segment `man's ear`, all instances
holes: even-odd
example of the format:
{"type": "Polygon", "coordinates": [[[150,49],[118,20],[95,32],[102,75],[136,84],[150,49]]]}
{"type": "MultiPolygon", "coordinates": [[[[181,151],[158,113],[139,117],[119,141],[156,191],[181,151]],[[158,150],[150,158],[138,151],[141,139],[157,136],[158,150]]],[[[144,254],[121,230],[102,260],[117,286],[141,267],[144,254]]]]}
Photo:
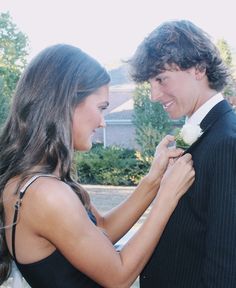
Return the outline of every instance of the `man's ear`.
{"type": "Polygon", "coordinates": [[[206,74],[206,66],[203,62],[202,64],[197,64],[195,68],[195,72],[196,78],[197,80],[201,80],[206,74]]]}

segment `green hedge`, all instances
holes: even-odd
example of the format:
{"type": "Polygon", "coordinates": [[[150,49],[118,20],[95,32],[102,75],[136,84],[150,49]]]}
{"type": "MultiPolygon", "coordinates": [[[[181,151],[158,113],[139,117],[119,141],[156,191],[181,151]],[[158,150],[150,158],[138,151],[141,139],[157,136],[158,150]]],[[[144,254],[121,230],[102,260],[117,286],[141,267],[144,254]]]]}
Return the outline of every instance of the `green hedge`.
{"type": "Polygon", "coordinates": [[[88,152],[78,152],[76,155],[76,166],[79,178],[80,183],[87,184],[114,185],[136,185],[140,180],[143,175],[145,175],[149,167],[149,163],[143,160],[140,156],[139,152],[132,150],[114,146],[105,148],[103,148],[102,144],[97,144],[88,152]]]}

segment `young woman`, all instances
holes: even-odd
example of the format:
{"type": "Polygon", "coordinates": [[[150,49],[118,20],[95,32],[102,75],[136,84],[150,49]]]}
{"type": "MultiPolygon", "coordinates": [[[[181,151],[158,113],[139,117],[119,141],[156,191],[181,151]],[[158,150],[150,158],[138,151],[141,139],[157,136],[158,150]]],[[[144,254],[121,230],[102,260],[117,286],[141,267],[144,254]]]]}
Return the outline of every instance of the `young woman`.
{"type": "Polygon", "coordinates": [[[22,75],[15,92],[11,113],[0,137],[0,182],[1,258],[0,267],[1,283],[9,276],[11,257],[16,263],[18,268],[31,287],[71,287],[129,287],[143,269],[156,245],[169,218],[181,197],[192,183],[194,179],[191,156],[187,154],[181,157],[182,151],[178,149],[167,149],[168,144],[175,139],[171,136],[166,136],[157,148],[154,159],[149,172],[142,180],[132,195],[123,203],[105,215],[100,215],[91,202],[87,193],[72,177],[73,150],[86,151],[92,147],[91,137],[96,129],[105,125],[102,112],[108,105],[108,85],[110,78],[105,70],[98,62],[76,47],[59,44],[43,50],[28,66],[22,75]],[[142,227],[118,253],[113,246],[134,224],[154,199],[151,212],[142,227]],[[172,158],[180,158],[176,161],[171,161],[172,158]]]}

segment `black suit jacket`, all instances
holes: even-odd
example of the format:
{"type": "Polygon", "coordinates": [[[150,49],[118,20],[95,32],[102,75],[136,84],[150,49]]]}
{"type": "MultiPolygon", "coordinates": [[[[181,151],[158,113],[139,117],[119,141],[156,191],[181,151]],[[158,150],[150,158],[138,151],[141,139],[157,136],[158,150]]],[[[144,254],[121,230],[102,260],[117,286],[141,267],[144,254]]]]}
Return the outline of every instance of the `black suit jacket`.
{"type": "Polygon", "coordinates": [[[219,288],[236,288],[236,116],[227,102],[223,100],[212,109],[202,121],[201,126],[205,133],[186,151],[192,154],[196,175],[195,181],[189,190],[182,198],[172,215],[160,240],[150,260],[140,275],[140,288],[201,288],[206,287],[219,288]]]}

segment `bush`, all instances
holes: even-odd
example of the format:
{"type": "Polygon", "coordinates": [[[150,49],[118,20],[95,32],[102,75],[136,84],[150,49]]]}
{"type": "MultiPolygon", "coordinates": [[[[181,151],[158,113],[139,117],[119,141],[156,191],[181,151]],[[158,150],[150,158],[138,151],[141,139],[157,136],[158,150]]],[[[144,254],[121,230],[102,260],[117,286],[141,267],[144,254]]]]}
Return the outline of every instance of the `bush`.
{"type": "Polygon", "coordinates": [[[143,175],[145,175],[149,167],[149,164],[139,157],[139,153],[134,150],[128,149],[123,148],[114,146],[105,148],[100,144],[96,144],[89,152],[81,153],[83,152],[77,152],[76,157],[76,164],[77,172],[79,177],[79,181],[84,184],[116,185],[135,185],[139,182],[143,175]]]}

